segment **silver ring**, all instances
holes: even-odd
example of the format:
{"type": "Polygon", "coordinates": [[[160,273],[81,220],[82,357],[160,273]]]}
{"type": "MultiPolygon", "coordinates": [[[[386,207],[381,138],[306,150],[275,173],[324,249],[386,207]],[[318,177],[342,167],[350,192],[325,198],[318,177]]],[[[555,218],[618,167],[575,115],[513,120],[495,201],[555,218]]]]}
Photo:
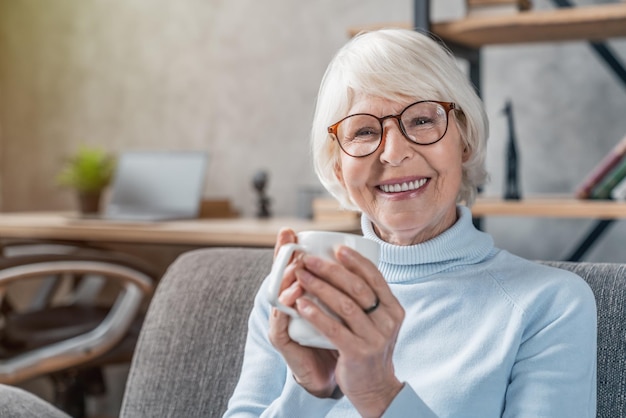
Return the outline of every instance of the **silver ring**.
{"type": "Polygon", "coordinates": [[[369,314],[375,311],[379,307],[380,303],[380,301],[378,297],[376,297],[376,299],[373,305],[367,308],[363,309],[363,311],[365,314],[369,314]]]}

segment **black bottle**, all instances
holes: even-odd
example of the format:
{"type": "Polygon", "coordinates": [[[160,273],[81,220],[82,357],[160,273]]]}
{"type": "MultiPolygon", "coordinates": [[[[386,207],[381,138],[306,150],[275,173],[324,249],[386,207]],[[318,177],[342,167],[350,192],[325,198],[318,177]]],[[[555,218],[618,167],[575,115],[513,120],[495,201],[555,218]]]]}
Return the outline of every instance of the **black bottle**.
{"type": "Polygon", "coordinates": [[[517,200],[521,199],[521,191],[520,191],[518,174],[519,160],[516,143],[517,141],[515,131],[513,114],[511,101],[508,100],[503,111],[506,115],[508,124],[508,131],[509,135],[506,154],[506,173],[505,194],[504,198],[507,200],[517,200]]]}

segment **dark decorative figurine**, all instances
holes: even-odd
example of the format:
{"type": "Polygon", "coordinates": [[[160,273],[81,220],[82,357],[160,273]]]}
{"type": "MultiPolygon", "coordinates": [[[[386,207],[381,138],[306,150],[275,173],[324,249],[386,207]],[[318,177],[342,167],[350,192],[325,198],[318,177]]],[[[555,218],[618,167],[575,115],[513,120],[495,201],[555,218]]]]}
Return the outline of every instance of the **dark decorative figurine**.
{"type": "Polygon", "coordinates": [[[506,115],[508,123],[508,127],[509,135],[507,147],[506,170],[506,177],[505,194],[504,198],[507,200],[519,200],[521,197],[518,174],[519,160],[516,144],[516,138],[511,100],[508,100],[503,111],[506,115]]]}
{"type": "Polygon", "coordinates": [[[258,194],[258,199],[257,218],[267,218],[271,217],[271,213],[269,208],[271,199],[267,196],[265,191],[268,181],[268,175],[266,171],[259,171],[254,175],[253,180],[253,185],[258,194]]]}

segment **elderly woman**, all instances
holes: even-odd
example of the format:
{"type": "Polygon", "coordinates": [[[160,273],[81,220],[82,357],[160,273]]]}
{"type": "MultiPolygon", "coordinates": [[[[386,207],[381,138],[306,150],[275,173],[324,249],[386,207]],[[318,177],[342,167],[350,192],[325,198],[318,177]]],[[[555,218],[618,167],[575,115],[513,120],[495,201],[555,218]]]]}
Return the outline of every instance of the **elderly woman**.
{"type": "MultiPolygon", "coordinates": [[[[594,297],[583,280],[570,273],[536,264],[495,248],[490,236],[474,228],[468,206],[486,177],[484,168],[487,122],[482,104],[449,52],[425,35],[405,30],[382,30],[359,35],[341,49],[330,64],[321,85],[311,136],[316,171],[323,184],[344,206],[361,211],[363,236],[380,243],[381,255],[378,267],[347,247],[337,248],[335,262],[308,255],[296,258],[285,272],[281,302],[292,306],[336,347],[336,351],[302,346],[291,340],[287,332],[289,317],[268,305],[264,283],[253,308],[241,377],[225,416],[312,417],[595,417],[595,389],[596,317],[594,297]],[[337,320],[304,295],[304,291],[314,295],[338,315],[337,320]]],[[[292,230],[283,230],[278,236],[277,247],[297,239],[292,230]]]]}

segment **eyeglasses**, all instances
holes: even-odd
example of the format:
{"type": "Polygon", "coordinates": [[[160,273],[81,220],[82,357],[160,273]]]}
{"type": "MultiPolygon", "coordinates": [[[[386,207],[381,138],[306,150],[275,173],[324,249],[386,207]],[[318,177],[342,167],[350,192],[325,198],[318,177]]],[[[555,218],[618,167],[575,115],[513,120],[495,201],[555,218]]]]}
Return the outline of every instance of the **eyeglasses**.
{"type": "Polygon", "coordinates": [[[419,101],[409,105],[398,114],[384,116],[380,118],[371,114],[361,113],[350,115],[328,127],[328,131],[338,143],[343,152],[350,156],[359,158],[370,155],[376,151],[382,142],[383,134],[383,122],[387,119],[392,118],[397,120],[403,136],[411,142],[421,145],[428,145],[436,143],[446,134],[448,126],[448,114],[453,109],[458,109],[454,102],[426,101],[419,101]]]}

